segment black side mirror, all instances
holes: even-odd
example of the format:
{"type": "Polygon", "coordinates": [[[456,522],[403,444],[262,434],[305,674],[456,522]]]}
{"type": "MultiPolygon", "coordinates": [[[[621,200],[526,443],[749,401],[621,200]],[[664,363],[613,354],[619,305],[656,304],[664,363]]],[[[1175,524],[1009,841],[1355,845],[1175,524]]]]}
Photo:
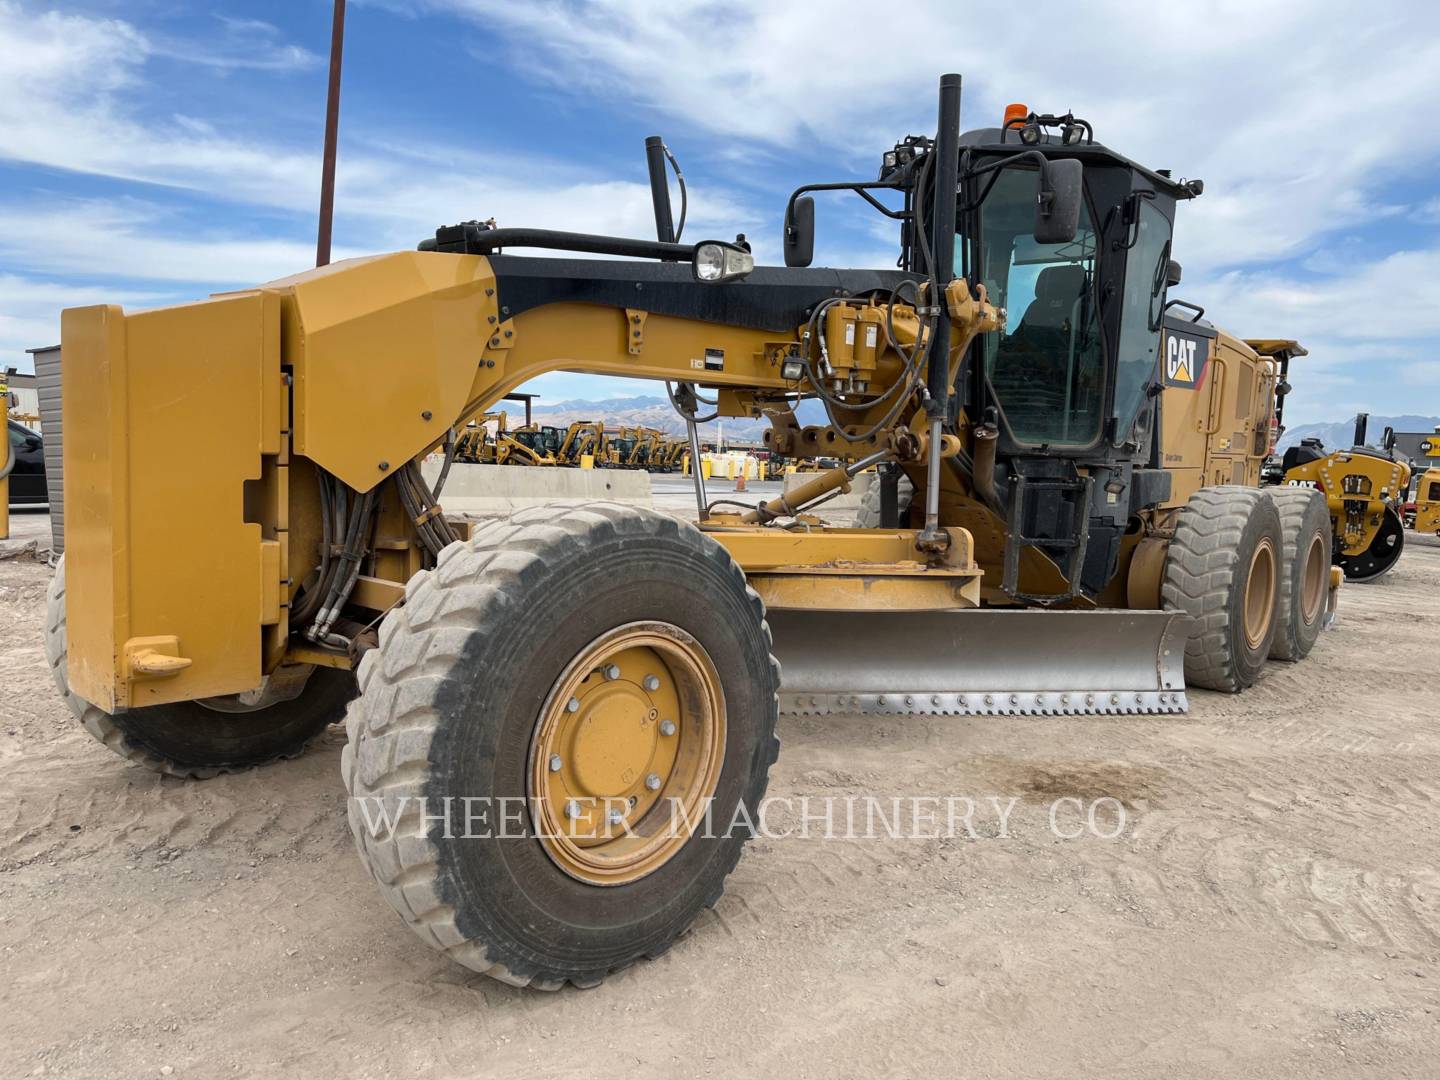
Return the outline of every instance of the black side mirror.
{"type": "Polygon", "coordinates": [[[1040,175],[1033,235],[1036,242],[1044,244],[1060,244],[1072,242],[1077,234],[1083,187],[1083,164],[1077,159],[1049,160],[1040,175]]]}
{"type": "Polygon", "coordinates": [[[1182,278],[1182,268],[1180,263],[1172,258],[1167,261],[1166,276],[1166,288],[1178,286],[1181,282],[1182,278]]]}
{"type": "Polygon", "coordinates": [[[791,203],[784,227],[783,245],[785,262],[788,267],[805,267],[810,265],[813,258],[815,231],[815,211],[813,198],[809,196],[800,196],[791,203]]]}
{"type": "Polygon", "coordinates": [[[1396,436],[1392,427],[1388,426],[1384,429],[1382,440],[1383,449],[1388,453],[1393,451],[1396,443],[1396,436]]]}

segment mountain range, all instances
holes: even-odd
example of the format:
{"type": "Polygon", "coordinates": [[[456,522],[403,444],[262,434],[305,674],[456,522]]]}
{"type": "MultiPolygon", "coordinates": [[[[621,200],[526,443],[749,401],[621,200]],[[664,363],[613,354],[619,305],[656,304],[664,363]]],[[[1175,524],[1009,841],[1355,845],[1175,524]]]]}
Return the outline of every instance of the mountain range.
{"type": "MultiPolygon", "coordinates": [[[[1327,450],[1351,447],[1354,440],[1355,417],[1344,420],[1287,427],[1278,444],[1279,451],[1297,444],[1304,438],[1318,437],[1327,450]]],[[[1383,416],[1376,414],[1368,418],[1366,442],[1374,447],[1380,444],[1384,430],[1388,426],[1398,433],[1432,433],[1440,422],[1440,417],[1408,414],[1397,416],[1383,416]]]]}

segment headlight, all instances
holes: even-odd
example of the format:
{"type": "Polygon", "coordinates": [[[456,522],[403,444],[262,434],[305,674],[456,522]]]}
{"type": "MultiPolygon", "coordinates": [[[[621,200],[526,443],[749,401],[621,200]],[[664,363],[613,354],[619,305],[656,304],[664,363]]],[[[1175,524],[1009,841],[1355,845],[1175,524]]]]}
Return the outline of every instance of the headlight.
{"type": "Polygon", "coordinates": [[[743,277],[754,269],[754,259],[752,254],[735,245],[718,241],[707,241],[695,245],[692,265],[695,278],[703,282],[713,283],[729,281],[743,277]]]}

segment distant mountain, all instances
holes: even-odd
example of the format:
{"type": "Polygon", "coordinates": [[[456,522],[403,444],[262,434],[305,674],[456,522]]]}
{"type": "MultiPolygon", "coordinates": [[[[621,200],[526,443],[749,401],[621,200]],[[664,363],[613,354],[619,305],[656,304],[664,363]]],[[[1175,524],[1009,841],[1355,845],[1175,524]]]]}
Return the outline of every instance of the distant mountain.
{"type": "MultiPolygon", "coordinates": [[[[1278,443],[1279,451],[1299,443],[1303,438],[1318,437],[1327,450],[1350,447],[1353,443],[1355,420],[1353,416],[1346,420],[1288,427],[1278,443]]],[[[1440,421],[1440,417],[1415,415],[1385,416],[1373,414],[1369,417],[1367,431],[1367,443],[1378,446],[1385,428],[1389,426],[1397,432],[1432,432],[1440,421]]]]}

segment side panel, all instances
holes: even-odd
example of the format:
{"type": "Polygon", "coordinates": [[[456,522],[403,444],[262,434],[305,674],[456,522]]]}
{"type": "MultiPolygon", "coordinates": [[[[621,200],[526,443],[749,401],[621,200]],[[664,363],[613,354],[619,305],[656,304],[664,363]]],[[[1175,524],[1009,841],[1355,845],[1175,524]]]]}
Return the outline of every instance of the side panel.
{"type": "Polygon", "coordinates": [[[1199,487],[1223,484],[1256,485],[1259,481],[1259,470],[1269,446],[1270,422],[1274,414],[1274,366],[1246,345],[1222,332],[1214,337],[1187,333],[1167,326],[1164,345],[1163,462],[1174,475],[1171,505],[1183,504],[1199,487]]]}
{"type": "Polygon", "coordinates": [[[264,457],[280,451],[279,296],[254,292],[127,316],[117,307],[73,309],[62,316],[65,369],[63,388],[67,529],[69,669],[71,685],[81,696],[109,711],[252,690],[261,683],[261,649],[266,597],[275,597],[282,562],[262,543],[261,524],[246,521],[246,484],[266,475],[264,457]],[[144,652],[186,659],[189,664],[145,663],[144,652]]]}

